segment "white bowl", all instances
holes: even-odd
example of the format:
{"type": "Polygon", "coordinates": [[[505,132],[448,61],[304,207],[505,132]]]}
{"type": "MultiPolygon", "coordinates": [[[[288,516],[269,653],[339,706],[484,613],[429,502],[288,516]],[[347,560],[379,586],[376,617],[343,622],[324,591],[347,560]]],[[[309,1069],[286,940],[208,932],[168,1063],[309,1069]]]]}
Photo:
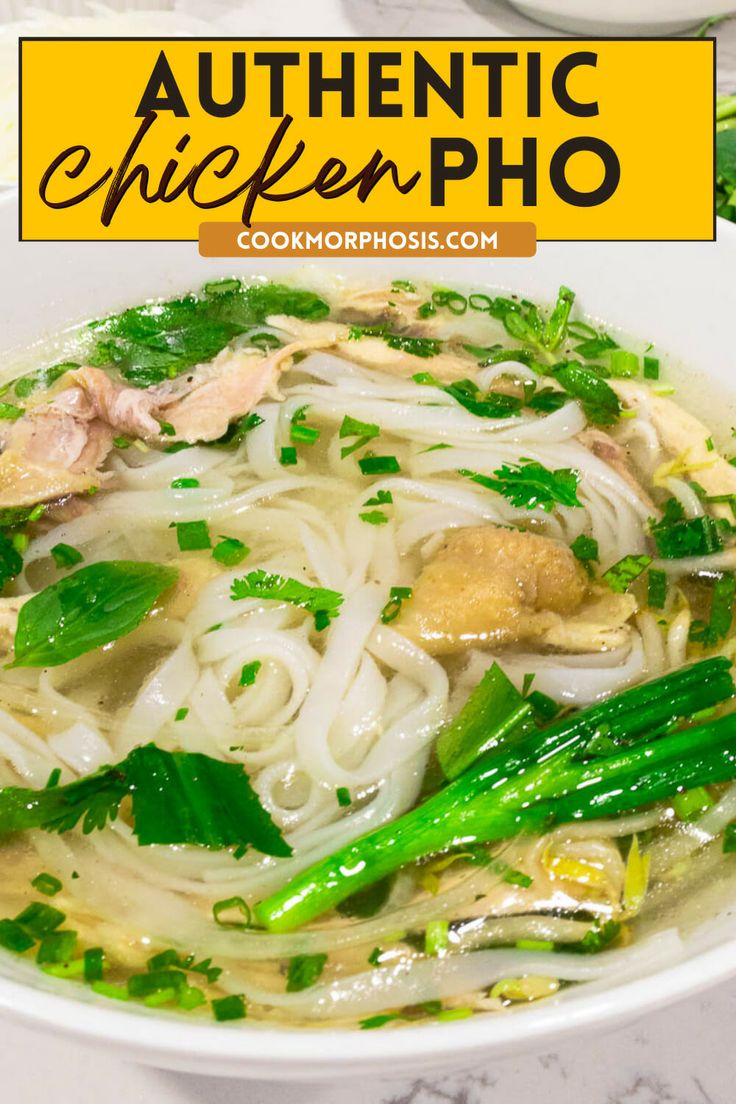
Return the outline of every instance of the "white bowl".
{"type": "MultiPolygon", "coordinates": [[[[424,1073],[430,1068],[486,1061],[495,1055],[549,1046],[562,1036],[614,1026],[736,974],[736,933],[733,917],[724,914],[690,937],[680,960],[643,978],[578,990],[559,1003],[550,1001],[514,1014],[479,1017],[456,1023],[422,1025],[387,1031],[275,1030],[252,1024],[218,1025],[126,1006],[122,1008],[70,983],[47,978],[30,963],[0,954],[0,1014],[104,1047],[136,1060],[181,1070],[257,1079],[323,1080],[402,1071],[424,1073]]],[[[721,222],[718,243],[558,243],[541,245],[536,259],[434,261],[363,259],[318,263],[356,279],[426,274],[439,282],[497,286],[522,290],[536,299],[551,300],[561,281],[577,290],[584,311],[670,351],[718,385],[700,387],[695,405],[700,416],[722,417],[724,390],[731,385],[733,366],[733,319],[736,306],[736,227],[721,222]]],[[[195,243],[17,243],[17,204],[12,196],[0,200],[2,344],[6,350],[52,334],[64,325],[156,296],[195,288],[214,275],[294,272],[299,263],[291,260],[238,261],[201,260],[195,243]]]]}
{"type": "Polygon", "coordinates": [[[733,10],[733,0],[509,0],[511,5],[530,18],[556,29],[583,35],[595,35],[672,34],[696,28],[710,17],[726,14],[733,10]]]}

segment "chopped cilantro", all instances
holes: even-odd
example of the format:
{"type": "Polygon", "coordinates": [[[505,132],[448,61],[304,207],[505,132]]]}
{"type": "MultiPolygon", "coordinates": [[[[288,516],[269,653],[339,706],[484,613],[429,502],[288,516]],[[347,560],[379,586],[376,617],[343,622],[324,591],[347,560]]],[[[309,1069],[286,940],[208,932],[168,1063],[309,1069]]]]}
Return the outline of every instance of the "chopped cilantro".
{"type": "Polygon", "coordinates": [[[340,593],[333,590],[305,584],[295,579],[258,569],[250,572],[243,578],[234,580],[231,587],[231,598],[235,600],[250,598],[264,599],[290,603],[312,613],[315,619],[315,628],[326,627],[338,614],[344,598],[340,593]]]}
{"type": "Polygon", "coordinates": [[[368,524],[376,526],[387,524],[389,520],[388,516],[383,511],[377,510],[373,510],[371,511],[362,512],[358,515],[360,519],[368,524]]]}
{"type": "Polygon", "coordinates": [[[530,510],[539,509],[550,513],[556,504],[571,507],[582,506],[577,496],[579,475],[571,469],[557,469],[553,471],[546,468],[539,462],[523,458],[519,464],[504,464],[494,472],[494,478],[461,468],[458,473],[482,486],[501,494],[516,507],[530,510]]]}
{"type": "Polygon", "coordinates": [[[570,548],[576,558],[586,566],[592,562],[599,562],[599,553],[598,542],[593,538],[585,534],[581,534],[571,543],[570,548]]]}
{"type": "Polygon", "coordinates": [[[647,602],[650,607],[654,609],[661,609],[665,606],[667,591],[667,576],[665,572],[661,570],[650,568],[647,579],[648,586],[647,593],[647,602]]]}
{"type": "Polygon", "coordinates": [[[175,722],[183,721],[188,715],[189,711],[189,707],[181,707],[176,710],[174,718],[175,722]]]}
{"type": "Polygon", "coordinates": [[[380,429],[378,425],[363,422],[346,414],[339,430],[339,438],[343,439],[354,436],[356,440],[352,445],[341,447],[341,458],[344,458],[363,447],[380,434],[380,429]]]}
{"type": "Polygon", "coordinates": [[[616,593],[624,593],[632,584],[650,565],[652,561],[649,555],[627,555],[607,569],[600,578],[616,593]]]}

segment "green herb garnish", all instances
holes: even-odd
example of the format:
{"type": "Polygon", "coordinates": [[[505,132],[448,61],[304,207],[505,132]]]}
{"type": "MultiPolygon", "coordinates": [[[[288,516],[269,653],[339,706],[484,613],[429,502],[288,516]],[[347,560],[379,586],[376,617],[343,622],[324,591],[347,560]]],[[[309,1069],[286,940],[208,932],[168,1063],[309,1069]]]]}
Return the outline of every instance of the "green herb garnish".
{"type": "Polygon", "coordinates": [[[307,585],[297,580],[259,569],[249,573],[243,578],[234,580],[231,587],[231,599],[236,600],[250,598],[287,602],[311,613],[315,619],[315,628],[325,628],[338,614],[344,598],[339,592],[316,586],[307,585]]]}
{"type": "Polygon", "coordinates": [[[494,472],[494,478],[461,468],[457,473],[483,486],[501,494],[516,507],[530,510],[539,509],[550,513],[556,504],[572,507],[582,506],[577,496],[579,475],[571,469],[557,469],[552,471],[536,461],[523,459],[519,464],[505,464],[494,472]]]}

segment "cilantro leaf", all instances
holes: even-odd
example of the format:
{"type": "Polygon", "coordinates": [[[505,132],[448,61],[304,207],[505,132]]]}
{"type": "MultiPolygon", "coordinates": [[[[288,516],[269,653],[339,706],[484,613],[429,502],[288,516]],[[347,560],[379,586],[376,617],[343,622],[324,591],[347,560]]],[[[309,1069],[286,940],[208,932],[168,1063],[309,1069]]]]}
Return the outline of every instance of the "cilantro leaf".
{"type": "Polygon", "coordinates": [[[258,598],[290,603],[311,613],[315,620],[315,627],[319,630],[326,627],[338,614],[344,598],[340,593],[329,589],[305,584],[295,579],[258,569],[248,573],[245,577],[234,580],[231,586],[231,599],[236,600],[247,598],[258,598]]]}
{"type": "Polygon", "coordinates": [[[285,857],[292,851],[260,802],[240,764],[220,761],[199,753],[167,752],[151,744],[134,749],[122,762],[66,785],[40,790],[12,787],[0,790],[0,837],[33,828],[60,833],[72,830],[81,820],[84,833],[100,830],[117,816],[123,798],[131,795],[134,831],[141,846],[160,844],[186,844],[217,849],[250,845],[266,854],[285,857]]]}
{"type": "Polygon", "coordinates": [[[511,502],[513,506],[530,510],[541,509],[546,512],[551,512],[556,504],[571,507],[578,507],[582,505],[577,496],[579,475],[571,469],[549,470],[537,461],[523,459],[519,464],[504,464],[494,472],[495,478],[465,469],[460,469],[458,474],[468,478],[482,486],[501,494],[511,502]]]}

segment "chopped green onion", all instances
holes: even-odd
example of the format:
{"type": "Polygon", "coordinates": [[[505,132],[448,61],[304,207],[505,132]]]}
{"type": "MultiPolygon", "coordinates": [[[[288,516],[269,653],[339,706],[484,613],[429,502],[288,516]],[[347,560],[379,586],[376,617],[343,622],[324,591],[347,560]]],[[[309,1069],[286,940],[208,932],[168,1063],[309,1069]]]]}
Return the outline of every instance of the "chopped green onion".
{"type": "Polygon", "coordinates": [[[34,902],[28,906],[15,917],[16,922],[22,926],[32,935],[39,939],[60,926],[66,918],[65,914],[56,908],[42,903],[34,902]]]}
{"type": "Polygon", "coordinates": [[[359,459],[358,464],[363,475],[372,475],[396,473],[400,471],[400,466],[396,457],[392,455],[384,456],[377,456],[373,455],[359,459]]]}
{"type": "Polygon", "coordinates": [[[92,991],[100,995],[108,998],[122,1001],[126,1001],[130,999],[129,991],[124,986],[112,984],[102,981],[92,981],[91,986],[92,991]]]}
{"type": "Polygon", "coordinates": [[[468,302],[466,297],[455,291],[448,289],[437,289],[432,294],[432,301],[435,306],[447,308],[450,312],[456,315],[463,315],[467,310],[468,302]]]}
{"type": "Polygon", "coordinates": [[[694,789],[683,791],[675,796],[672,801],[672,806],[680,821],[689,822],[696,820],[716,803],[704,787],[698,787],[694,789]]]}
{"type": "Polygon", "coordinates": [[[86,982],[91,983],[102,980],[104,972],[105,954],[101,947],[86,949],[83,956],[84,972],[84,978],[86,982]]]}
{"type": "Polygon", "coordinates": [[[170,485],[172,489],[191,489],[198,488],[201,484],[197,478],[189,477],[180,477],[172,481],[170,485]]]}
{"type": "Polygon", "coordinates": [[[676,559],[694,556],[701,556],[720,551],[723,547],[717,520],[707,514],[685,519],[683,508],[676,499],[669,499],[665,505],[663,517],[659,521],[650,523],[650,530],[660,557],[667,559],[676,559]]]}
{"type": "Polygon", "coordinates": [[[186,985],[180,989],[178,997],[178,1005],[185,1011],[191,1011],[206,1004],[206,997],[203,991],[198,987],[186,985]]]}
{"type": "Polygon", "coordinates": [[[239,680],[239,685],[243,687],[248,687],[254,685],[257,676],[262,666],[262,661],[255,660],[245,664],[242,668],[239,680]]]}
{"type": "Polygon", "coordinates": [[[130,976],[127,981],[128,992],[130,996],[141,999],[172,988],[176,992],[186,984],[186,976],[181,970],[166,969],[165,970],[151,971],[130,976]]]}
{"type": "Polygon", "coordinates": [[[609,363],[611,375],[615,378],[630,378],[638,375],[639,369],[639,359],[634,353],[621,349],[615,349],[611,351],[609,363]]]}
{"type": "Polygon", "coordinates": [[[736,822],[731,822],[726,828],[724,832],[723,845],[723,853],[736,853],[736,822]]]}
{"type": "Polygon", "coordinates": [[[160,433],[165,436],[172,436],[176,435],[176,431],[173,425],[168,422],[163,421],[159,423],[160,433]]]}
{"type": "Polygon", "coordinates": [[[379,965],[383,952],[380,947],[376,946],[373,949],[367,960],[369,964],[375,967],[379,965]]]}
{"type": "Polygon", "coordinates": [[[290,438],[293,443],[297,443],[314,444],[319,439],[321,434],[320,430],[303,424],[306,414],[307,407],[303,406],[295,412],[291,419],[290,432],[290,438]]]}
{"type": "Polygon", "coordinates": [[[280,453],[280,463],[284,466],[294,466],[297,462],[297,453],[295,447],[282,447],[280,453]]]}
{"type": "Polygon", "coordinates": [[[0,947],[13,953],[22,954],[34,946],[36,940],[18,922],[10,919],[0,919],[0,947]]]}
{"type": "Polygon", "coordinates": [[[352,800],[350,792],[347,787],[339,787],[336,791],[336,795],[338,803],[341,807],[346,807],[352,805],[352,800]]]}
{"type": "Polygon", "coordinates": [[[364,1030],[380,1028],[386,1024],[403,1018],[399,1013],[386,1013],[373,1016],[359,1021],[360,1028],[364,1030]]]}
{"type": "Polygon", "coordinates": [[[357,437],[357,439],[353,444],[341,448],[341,458],[344,458],[363,447],[380,434],[380,428],[377,424],[363,422],[346,414],[339,430],[339,438],[357,437]]]}
{"type": "Polygon", "coordinates": [[[468,1007],[453,1008],[443,1009],[436,1013],[436,1019],[441,1022],[451,1022],[468,1018],[474,1016],[474,1010],[468,1007]]]}
{"type": "Polygon", "coordinates": [[[177,999],[177,990],[173,988],[169,988],[157,991],[143,998],[143,1004],[148,1007],[155,1008],[171,1003],[177,999]]]}
{"type": "Polygon", "coordinates": [[[216,902],[213,906],[213,917],[218,926],[231,930],[245,931],[252,927],[252,917],[250,908],[243,898],[239,896],[235,896],[216,902]],[[243,920],[223,919],[223,914],[232,913],[234,910],[244,918],[243,920]]]}
{"type": "Polygon", "coordinates": [[[713,438],[709,436],[705,442],[705,446],[707,451],[714,451],[715,447],[713,440],[713,438]]]}
{"type": "Polygon", "coordinates": [[[327,961],[327,954],[320,953],[310,955],[306,954],[293,957],[289,962],[286,988],[286,992],[300,992],[314,985],[321,976],[327,961]]]}
{"type": "Polygon", "coordinates": [[[446,951],[449,945],[449,922],[446,920],[437,920],[428,922],[425,932],[425,954],[433,956],[440,956],[446,951]]]}
{"type": "Polygon", "coordinates": [[[77,939],[77,932],[68,930],[56,930],[47,933],[42,938],[36,956],[36,960],[39,965],[64,963],[70,960],[76,947],[77,939]]]}
{"type": "Polygon", "coordinates": [[[389,599],[381,613],[381,620],[383,624],[388,624],[395,620],[399,614],[404,601],[411,599],[413,592],[411,587],[396,586],[391,588],[389,594],[389,599]]]}
{"type": "Polygon", "coordinates": [[[616,593],[625,593],[636,579],[648,568],[652,561],[651,557],[647,555],[627,555],[607,569],[600,578],[616,593]]]}
{"type": "Polygon", "coordinates": [[[75,548],[70,545],[63,543],[57,543],[50,550],[57,567],[61,569],[75,566],[84,560],[84,556],[75,548]]]}
{"type": "Polygon", "coordinates": [[[411,281],[404,279],[394,279],[391,284],[391,291],[404,291],[412,293],[416,292],[416,287],[411,281]]]}
{"type": "Polygon", "coordinates": [[[187,716],[189,712],[189,707],[181,707],[176,711],[174,719],[176,723],[177,722],[184,720],[187,716]]]}
{"type": "Polygon", "coordinates": [[[644,356],[643,361],[643,375],[645,379],[655,380],[659,379],[660,367],[660,362],[658,358],[648,356],[644,356]]]}
{"type": "Polygon", "coordinates": [[[23,408],[13,404],[0,402],[0,420],[15,420],[21,417],[25,413],[23,408]]]}
{"type": "Polygon", "coordinates": [[[554,951],[555,947],[554,942],[545,940],[521,939],[516,941],[515,947],[520,950],[545,952],[554,951]]]}
{"type": "Polygon", "coordinates": [[[175,522],[171,525],[175,527],[179,549],[183,551],[191,551],[209,549],[212,545],[208,525],[204,519],[195,521],[175,522]]]}
{"type": "Polygon", "coordinates": [[[52,897],[59,893],[63,887],[62,883],[59,879],[43,871],[32,880],[31,885],[39,892],[48,897],[52,897]]]}
{"type": "Polygon", "coordinates": [[[250,550],[242,541],[237,538],[227,537],[222,536],[213,549],[212,554],[213,558],[227,567],[233,567],[238,565],[249,555],[250,550]]]}
{"type": "Polygon", "coordinates": [[[725,572],[713,579],[711,598],[710,616],[706,625],[696,621],[692,623],[689,635],[690,640],[700,643],[707,647],[713,646],[726,637],[731,627],[733,616],[733,606],[736,599],[736,576],[730,572],[725,572]]]}
{"type": "Polygon", "coordinates": [[[225,1022],[243,1019],[247,1016],[245,1001],[243,995],[232,995],[212,1000],[211,1004],[215,1020],[219,1022],[225,1022]]]}

